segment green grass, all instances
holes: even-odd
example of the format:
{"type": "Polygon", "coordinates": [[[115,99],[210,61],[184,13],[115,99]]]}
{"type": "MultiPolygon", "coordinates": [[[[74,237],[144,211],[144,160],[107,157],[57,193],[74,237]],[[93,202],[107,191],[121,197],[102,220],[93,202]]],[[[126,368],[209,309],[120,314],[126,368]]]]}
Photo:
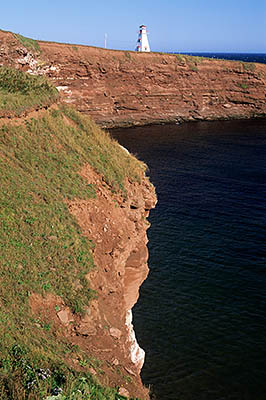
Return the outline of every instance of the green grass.
{"type": "Polygon", "coordinates": [[[33,39],[25,37],[19,34],[17,34],[13,33],[14,37],[26,48],[30,51],[32,51],[36,53],[40,53],[40,49],[39,45],[37,41],[33,39]]]}
{"type": "Polygon", "coordinates": [[[113,192],[121,191],[126,197],[126,193],[124,183],[125,178],[127,177],[132,181],[140,181],[142,174],[146,169],[146,165],[132,156],[127,154],[123,148],[114,140],[110,138],[109,134],[103,131],[89,118],[77,112],[72,108],[68,107],[63,107],[63,111],[66,116],[76,123],[79,129],[79,132],[91,132],[91,137],[84,136],[80,136],[80,147],[83,151],[84,156],[88,150],[89,151],[90,163],[99,173],[101,173],[113,192]]]}
{"type": "Polygon", "coordinates": [[[182,56],[184,55],[179,54],[175,54],[178,65],[179,64],[183,65],[185,61],[184,57],[182,56]]]}
{"type": "Polygon", "coordinates": [[[204,59],[204,57],[194,56],[187,55],[183,54],[175,54],[176,60],[178,65],[183,65],[187,64],[190,70],[197,72],[198,70],[198,64],[200,64],[204,59]]]}
{"type": "Polygon", "coordinates": [[[41,368],[36,365],[30,364],[24,353],[24,350],[19,346],[16,345],[12,347],[12,355],[1,368],[0,383],[0,399],[3,400],[58,400],[123,400],[126,398],[118,394],[117,389],[113,388],[103,387],[92,377],[89,374],[79,373],[64,367],[55,367],[51,369],[46,367],[41,368]],[[14,379],[9,379],[11,370],[14,379]]]}
{"type": "Polygon", "coordinates": [[[237,83],[237,86],[240,87],[240,88],[245,90],[248,89],[249,85],[246,83],[237,83]]]}
{"type": "Polygon", "coordinates": [[[115,390],[102,388],[86,372],[78,373],[66,365],[65,358],[84,357],[79,349],[62,338],[58,339],[52,321],[37,318],[30,312],[29,299],[33,292],[44,296],[49,293],[60,296],[74,313],[81,313],[95,294],[89,287],[89,283],[85,276],[94,267],[92,253],[93,243],[83,235],[75,219],[68,211],[66,201],[77,199],[93,199],[96,195],[96,187],[87,183],[78,173],[86,162],[102,175],[111,192],[119,192],[123,197],[127,196],[124,184],[126,176],[132,181],[140,181],[145,165],[126,153],[108,134],[100,130],[90,119],[67,107],[61,107],[56,110],[45,111],[39,118],[22,121],[20,125],[1,125],[0,130],[0,235],[1,239],[0,250],[0,399],[43,399],[48,394],[52,395],[54,388],[60,386],[63,391],[60,399],[122,399],[115,390]],[[44,380],[38,379],[39,369],[50,370],[52,376],[44,380]],[[35,381],[34,385],[29,385],[31,379],[35,381]]]}
{"type": "Polygon", "coordinates": [[[254,72],[256,69],[256,64],[251,62],[242,62],[241,64],[243,67],[244,71],[254,72]]]}
{"type": "Polygon", "coordinates": [[[188,64],[190,69],[191,70],[195,72],[199,71],[198,70],[198,68],[196,64],[188,64]]]}
{"type": "Polygon", "coordinates": [[[196,65],[200,63],[204,60],[204,57],[196,56],[184,55],[184,56],[188,63],[194,63],[196,65]]]}
{"type": "Polygon", "coordinates": [[[21,71],[9,67],[1,66],[0,69],[0,117],[2,117],[10,115],[19,116],[26,111],[32,109],[52,104],[58,99],[59,95],[55,87],[48,82],[46,78],[39,76],[33,76],[21,71]]]}

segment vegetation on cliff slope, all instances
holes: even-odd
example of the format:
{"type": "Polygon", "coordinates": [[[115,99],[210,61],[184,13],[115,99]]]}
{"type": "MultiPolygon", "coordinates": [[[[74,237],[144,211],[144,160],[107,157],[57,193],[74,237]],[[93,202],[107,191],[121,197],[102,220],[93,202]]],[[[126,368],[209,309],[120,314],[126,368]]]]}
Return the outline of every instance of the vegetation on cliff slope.
{"type": "Polygon", "coordinates": [[[0,69],[0,117],[9,116],[19,116],[27,111],[50,105],[58,99],[59,95],[55,87],[50,84],[44,77],[38,76],[32,76],[21,71],[9,67],[1,66],[0,69]]]}
{"type": "MultiPolygon", "coordinates": [[[[144,165],[128,154],[104,132],[86,117],[69,108],[59,107],[42,112],[37,117],[25,119],[15,123],[0,119],[0,238],[0,400],[41,399],[75,400],[82,399],[124,399],[114,389],[101,387],[89,373],[89,367],[100,368],[100,364],[68,341],[64,335],[59,335],[51,321],[36,317],[32,312],[29,302],[32,295],[46,296],[50,294],[57,296],[76,313],[81,313],[95,294],[90,289],[86,275],[93,266],[91,250],[93,246],[89,239],[83,236],[79,226],[68,211],[66,201],[73,199],[89,199],[96,196],[95,187],[87,183],[79,174],[82,166],[88,163],[103,176],[104,180],[112,191],[119,191],[125,197],[124,181],[127,176],[132,180],[139,180],[143,172],[144,165]],[[76,369],[68,360],[76,359],[79,365],[76,369]]],[[[31,97],[32,105],[36,100],[35,93],[44,91],[52,103],[54,97],[54,90],[47,82],[31,77],[21,79],[17,71],[2,69],[0,100],[9,95],[31,97]],[[6,83],[2,76],[10,77],[6,83]],[[12,76],[19,77],[13,81],[12,76]]],[[[6,105],[8,110],[12,101],[6,105]]],[[[1,107],[5,111],[3,101],[1,107]]]]}
{"type": "Polygon", "coordinates": [[[39,53],[40,51],[40,47],[37,41],[33,39],[29,38],[19,34],[15,34],[14,32],[14,37],[25,47],[29,50],[34,52],[39,53]]]}

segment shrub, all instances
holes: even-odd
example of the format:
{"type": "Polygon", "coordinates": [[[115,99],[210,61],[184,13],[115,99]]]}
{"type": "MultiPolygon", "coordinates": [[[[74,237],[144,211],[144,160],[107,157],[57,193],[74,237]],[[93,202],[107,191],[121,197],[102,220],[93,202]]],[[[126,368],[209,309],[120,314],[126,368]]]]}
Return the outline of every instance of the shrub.
{"type": "Polygon", "coordinates": [[[40,48],[38,42],[33,39],[25,37],[19,34],[14,34],[14,37],[26,48],[30,51],[37,52],[35,53],[40,53],[40,48]]]}

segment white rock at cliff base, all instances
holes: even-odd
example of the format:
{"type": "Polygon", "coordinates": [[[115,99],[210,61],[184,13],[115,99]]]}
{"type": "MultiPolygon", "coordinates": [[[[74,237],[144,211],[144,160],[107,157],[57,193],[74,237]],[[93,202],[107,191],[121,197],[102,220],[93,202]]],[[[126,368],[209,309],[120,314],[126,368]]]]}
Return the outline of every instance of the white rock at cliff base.
{"type": "Polygon", "coordinates": [[[140,347],[136,339],[136,338],[132,322],[132,312],[133,311],[129,310],[126,315],[126,324],[128,332],[128,340],[130,344],[130,351],[131,361],[135,364],[139,371],[140,371],[144,363],[145,358],[145,354],[144,350],[140,347]]]}

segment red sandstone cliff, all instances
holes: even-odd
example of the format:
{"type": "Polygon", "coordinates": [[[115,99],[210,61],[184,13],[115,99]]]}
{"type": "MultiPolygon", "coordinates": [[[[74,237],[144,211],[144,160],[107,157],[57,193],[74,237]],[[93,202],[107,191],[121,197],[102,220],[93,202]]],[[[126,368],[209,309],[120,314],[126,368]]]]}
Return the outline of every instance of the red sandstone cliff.
{"type": "Polygon", "coordinates": [[[105,384],[117,386],[121,385],[127,389],[131,396],[136,396],[144,399],[148,398],[148,391],[143,388],[139,375],[144,361],[144,352],[137,344],[131,320],[131,310],[139,297],[139,288],[148,275],[148,258],[146,229],[150,226],[146,219],[150,209],[155,206],[156,200],[154,188],[144,176],[141,183],[125,183],[128,195],[127,200],[118,195],[112,194],[99,175],[94,172],[88,164],[80,173],[88,182],[98,188],[96,198],[86,201],[73,201],[68,203],[69,210],[76,218],[84,234],[95,243],[94,260],[96,267],[89,275],[91,286],[98,294],[97,299],[92,301],[85,317],[78,322],[75,327],[75,332],[70,333],[79,346],[111,366],[106,373],[108,380],[105,384]],[[123,375],[128,375],[130,379],[126,382],[117,372],[119,368],[123,370],[123,375]]]}
{"type": "MultiPolygon", "coordinates": [[[[266,82],[266,66],[262,65],[218,60],[198,59],[173,55],[138,53],[106,50],[89,47],[39,42],[41,53],[37,54],[28,50],[17,41],[13,34],[0,31],[0,64],[12,65],[35,74],[47,75],[58,88],[64,102],[73,104],[79,110],[92,116],[97,122],[108,127],[185,120],[232,118],[247,118],[266,114],[265,94],[266,82]]],[[[139,287],[148,274],[146,239],[146,231],[149,225],[146,220],[149,211],[156,203],[154,191],[144,177],[141,184],[127,182],[128,199],[113,195],[100,177],[87,165],[80,173],[91,184],[95,184],[97,188],[97,198],[86,201],[73,201],[68,203],[69,211],[75,216],[83,231],[95,244],[94,259],[97,268],[90,274],[89,278],[98,295],[82,318],[71,314],[70,310],[56,299],[56,303],[61,305],[60,312],[56,313],[53,298],[44,299],[37,296],[31,298],[32,309],[39,315],[48,311],[51,318],[64,329],[64,333],[71,343],[79,345],[83,350],[103,361],[106,374],[101,379],[106,385],[125,386],[131,395],[143,398],[148,396],[141,384],[139,373],[143,360],[143,353],[136,343],[131,323],[131,309],[137,300],[139,287]],[[125,383],[125,375],[131,378],[125,383]]]]}
{"type": "Polygon", "coordinates": [[[73,104],[78,110],[90,115],[99,123],[107,127],[187,120],[245,118],[262,116],[266,115],[266,65],[245,63],[233,61],[206,59],[185,56],[108,50],[85,46],[53,43],[47,42],[38,42],[41,50],[40,55],[33,54],[20,44],[11,33],[0,32],[0,63],[15,65],[31,72],[48,76],[58,88],[62,96],[63,101],[73,104]]]}
{"type": "MultiPolygon", "coordinates": [[[[91,360],[96,360],[100,368],[91,368],[87,371],[93,375],[104,385],[118,388],[121,395],[147,400],[149,398],[148,389],[143,387],[140,377],[140,371],[144,361],[144,351],[138,346],[132,324],[132,314],[131,310],[138,298],[140,286],[148,274],[148,267],[147,262],[148,256],[146,232],[149,226],[147,219],[150,209],[156,205],[156,197],[154,189],[145,174],[142,166],[139,171],[139,181],[134,181],[129,178],[125,178],[124,185],[126,192],[114,192],[102,175],[92,168],[90,164],[84,164],[79,173],[89,185],[94,187],[96,194],[95,198],[83,199],[65,200],[69,211],[75,218],[80,227],[81,234],[87,237],[93,244],[92,254],[95,266],[87,275],[91,288],[96,292],[96,297],[85,307],[84,314],[73,313],[60,296],[50,292],[43,295],[33,291],[29,298],[31,310],[38,320],[52,324],[58,345],[62,342],[78,347],[81,353],[68,355],[64,361],[77,371],[81,369],[79,354],[85,353],[91,360]]],[[[29,114],[27,118],[11,118],[8,123],[4,118],[4,124],[22,125],[33,116],[29,114]]],[[[73,291],[79,289],[80,284],[78,268],[72,285],[73,291]]],[[[50,110],[42,110],[34,113],[34,118],[41,118],[50,113],[50,110]]],[[[75,126],[74,121],[64,117],[64,123],[75,126]]],[[[57,240],[57,236],[51,236],[49,240],[57,240]]]]}

